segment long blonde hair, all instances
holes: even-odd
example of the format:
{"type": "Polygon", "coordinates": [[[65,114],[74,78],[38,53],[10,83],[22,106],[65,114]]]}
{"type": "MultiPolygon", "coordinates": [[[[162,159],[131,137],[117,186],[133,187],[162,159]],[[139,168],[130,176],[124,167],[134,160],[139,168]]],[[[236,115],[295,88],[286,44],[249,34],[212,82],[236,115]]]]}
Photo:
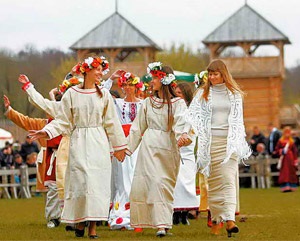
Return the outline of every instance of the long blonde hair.
{"type": "Polygon", "coordinates": [[[293,144],[294,142],[294,140],[292,136],[291,136],[291,132],[292,130],[290,126],[285,126],[283,129],[283,133],[280,139],[282,141],[288,140],[289,144],[293,144]],[[287,138],[286,139],[285,133],[286,133],[289,132],[290,134],[290,136],[287,138]]]}
{"type": "MultiPolygon", "coordinates": [[[[244,96],[244,93],[240,88],[236,81],[233,79],[231,74],[230,74],[226,65],[223,61],[219,59],[214,59],[216,60],[211,61],[207,68],[207,71],[210,72],[220,72],[221,76],[222,77],[224,81],[226,86],[233,94],[237,92],[242,96],[244,96]]],[[[202,88],[204,89],[202,96],[207,102],[208,99],[209,92],[210,90],[211,82],[208,80],[204,85],[202,88]]]]}

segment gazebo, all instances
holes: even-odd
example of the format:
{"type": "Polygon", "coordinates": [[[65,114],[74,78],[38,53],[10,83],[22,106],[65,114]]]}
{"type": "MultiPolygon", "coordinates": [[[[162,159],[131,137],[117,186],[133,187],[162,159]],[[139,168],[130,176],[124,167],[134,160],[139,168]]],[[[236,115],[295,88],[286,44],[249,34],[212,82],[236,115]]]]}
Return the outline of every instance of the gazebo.
{"type": "Polygon", "coordinates": [[[279,30],[246,3],[212,32],[202,41],[210,49],[210,60],[220,58],[226,63],[234,78],[246,93],[244,107],[244,118],[247,129],[258,126],[264,130],[271,121],[275,126],[280,126],[279,113],[279,109],[281,104],[282,88],[282,82],[285,76],[284,59],[284,44],[290,44],[289,39],[279,30]],[[274,56],[255,56],[257,49],[264,45],[268,45],[275,46],[278,50],[279,54],[274,56]],[[242,53],[241,56],[228,55],[223,54],[228,47],[239,47],[242,53]]]}
{"type": "Polygon", "coordinates": [[[118,69],[124,69],[141,76],[146,72],[146,68],[149,62],[153,62],[155,59],[155,55],[156,51],[161,51],[161,48],[150,39],[119,13],[116,8],[115,14],[114,13],[98,25],[73,44],[70,48],[77,52],[78,60],[82,60],[87,54],[92,52],[97,54],[106,56],[110,63],[111,72],[118,69]],[[132,62],[128,61],[130,54],[140,54],[142,61],[136,62],[132,62]]]}

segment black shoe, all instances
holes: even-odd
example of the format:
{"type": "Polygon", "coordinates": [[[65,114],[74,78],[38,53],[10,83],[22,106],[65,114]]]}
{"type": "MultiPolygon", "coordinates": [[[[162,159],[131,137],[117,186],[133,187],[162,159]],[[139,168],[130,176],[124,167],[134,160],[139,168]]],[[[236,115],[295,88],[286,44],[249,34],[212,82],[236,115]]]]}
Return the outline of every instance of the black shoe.
{"type": "Polygon", "coordinates": [[[71,225],[67,225],[65,228],[66,231],[75,231],[75,228],[72,226],[71,225]]]}
{"type": "Polygon", "coordinates": [[[173,215],[173,225],[178,225],[180,222],[181,212],[174,212],[173,215]]]}
{"type": "Polygon", "coordinates": [[[89,235],[89,238],[92,239],[98,239],[100,237],[97,235],[89,235]]]}
{"type": "Polygon", "coordinates": [[[187,211],[183,211],[181,214],[181,223],[184,225],[189,225],[189,221],[187,219],[188,212],[187,211]]]}
{"type": "Polygon", "coordinates": [[[239,230],[238,226],[235,226],[230,229],[228,229],[226,228],[227,233],[228,237],[232,237],[232,233],[238,233],[239,231],[239,230]]]}
{"type": "Polygon", "coordinates": [[[58,226],[59,226],[60,222],[59,219],[53,219],[49,220],[49,222],[47,223],[47,227],[50,228],[54,228],[58,226]]]}
{"type": "Polygon", "coordinates": [[[181,222],[183,225],[190,225],[189,221],[186,219],[182,219],[181,222]]]}
{"type": "Polygon", "coordinates": [[[83,237],[84,235],[85,229],[81,230],[76,228],[75,231],[75,236],[78,237],[83,237]]]}

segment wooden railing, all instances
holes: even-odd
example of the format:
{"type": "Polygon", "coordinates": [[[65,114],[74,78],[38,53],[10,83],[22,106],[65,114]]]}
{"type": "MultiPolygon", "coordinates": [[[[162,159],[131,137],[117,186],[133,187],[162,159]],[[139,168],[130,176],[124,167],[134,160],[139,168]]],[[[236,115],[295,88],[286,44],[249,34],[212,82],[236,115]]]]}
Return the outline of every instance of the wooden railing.
{"type": "Polygon", "coordinates": [[[29,175],[34,174],[36,174],[36,168],[30,168],[29,169],[27,165],[23,165],[18,169],[6,169],[5,167],[0,170],[0,176],[2,181],[0,183],[0,197],[11,199],[12,197],[16,199],[19,197],[24,198],[31,198],[31,194],[30,187],[32,186],[36,186],[36,182],[33,182],[29,181],[29,175]],[[16,176],[18,176],[20,180],[20,182],[16,182],[15,179],[16,176]]]}
{"type": "MultiPolygon", "coordinates": [[[[240,164],[241,170],[240,168],[239,177],[241,178],[245,178],[249,177],[251,180],[251,188],[270,188],[272,185],[272,177],[277,176],[279,176],[279,171],[273,172],[271,170],[271,165],[276,164],[278,163],[278,159],[270,158],[267,156],[265,157],[261,156],[255,157],[251,156],[249,160],[245,161],[245,164],[249,165],[250,169],[249,168],[249,172],[243,172],[243,164],[240,164]]],[[[300,180],[300,170],[297,170],[297,175],[300,180]]]]}
{"type": "Polygon", "coordinates": [[[255,77],[269,77],[280,76],[283,74],[281,66],[280,57],[245,57],[243,58],[222,58],[227,65],[234,78],[239,78],[248,77],[246,78],[255,77]]]}

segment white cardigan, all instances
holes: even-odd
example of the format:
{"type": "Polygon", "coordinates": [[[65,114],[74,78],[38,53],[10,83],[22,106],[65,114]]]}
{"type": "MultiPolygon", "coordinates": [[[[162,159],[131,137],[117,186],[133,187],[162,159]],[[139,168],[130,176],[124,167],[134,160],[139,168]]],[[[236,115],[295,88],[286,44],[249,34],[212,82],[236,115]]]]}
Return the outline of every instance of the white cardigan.
{"type": "MultiPolygon", "coordinates": [[[[200,89],[193,99],[193,100],[188,109],[186,115],[186,121],[191,124],[198,138],[197,165],[201,173],[208,177],[210,173],[210,164],[211,160],[210,149],[212,135],[211,134],[211,130],[212,108],[211,104],[212,96],[212,92],[210,89],[207,102],[202,96],[204,89],[200,89]]],[[[222,163],[226,163],[234,152],[237,156],[239,161],[246,159],[250,156],[252,151],[246,141],[245,136],[246,136],[243,118],[243,103],[241,95],[238,93],[233,93],[227,89],[231,105],[230,112],[228,119],[229,127],[227,139],[226,157],[222,163]]]]}

